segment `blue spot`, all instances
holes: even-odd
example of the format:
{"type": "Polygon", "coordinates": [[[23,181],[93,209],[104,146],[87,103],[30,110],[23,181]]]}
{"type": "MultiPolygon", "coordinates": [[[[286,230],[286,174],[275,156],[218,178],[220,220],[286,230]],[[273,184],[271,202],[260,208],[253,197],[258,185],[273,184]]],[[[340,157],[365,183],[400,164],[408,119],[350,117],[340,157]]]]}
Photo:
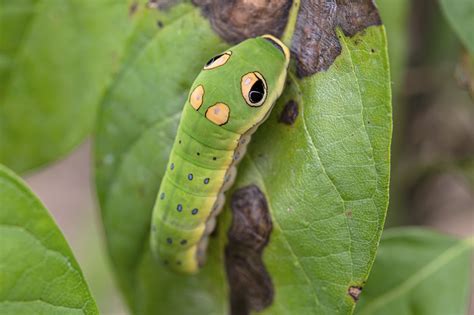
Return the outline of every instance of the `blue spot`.
{"type": "Polygon", "coordinates": [[[168,244],[172,244],[172,242],[173,242],[171,238],[167,238],[167,240],[166,240],[168,244]]]}
{"type": "Polygon", "coordinates": [[[188,180],[192,180],[193,178],[193,174],[191,173],[189,174],[188,175],[188,180]]]}
{"type": "Polygon", "coordinates": [[[174,163],[171,163],[170,168],[172,171],[174,168],[174,163]]]}
{"type": "Polygon", "coordinates": [[[160,196],[160,198],[162,201],[165,197],[165,193],[163,191],[160,196]]]}
{"type": "Polygon", "coordinates": [[[192,215],[196,215],[198,213],[198,209],[196,208],[195,207],[192,211],[192,215]]]}
{"type": "Polygon", "coordinates": [[[181,204],[178,204],[177,207],[177,211],[180,212],[184,209],[183,208],[181,204]]]}
{"type": "Polygon", "coordinates": [[[205,178],[204,180],[204,184],[208,184],[210,180],[209,178],[205,178]]]}

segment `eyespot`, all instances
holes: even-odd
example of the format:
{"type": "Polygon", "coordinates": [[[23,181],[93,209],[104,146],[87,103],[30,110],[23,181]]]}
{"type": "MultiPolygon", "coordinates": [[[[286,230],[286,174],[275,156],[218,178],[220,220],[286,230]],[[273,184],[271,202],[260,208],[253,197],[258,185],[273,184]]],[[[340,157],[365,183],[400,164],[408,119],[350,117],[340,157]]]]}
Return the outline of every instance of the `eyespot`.
{"type": "Polygon", "coordinates": [[[222,103],[216,103],[216,104],[212,106],[207,109],[205,114],[206,118],[212,122],[217,125],[223,125],[228,122],[229,118],[230,109],[229,108],[226,104],[222,103]]]}
{"type": "Polygon", "coordinates": [[[231,51],[229,51],[224,53],[223,53],[213,57],[205,64],[204,69],[204,70],[208,70],[213,69],[219,67],[223,65],[228,61],[231,56],[231,51]]]}
{"type": "Polygon", "coordinates": [[[203,102],[204,93],[204,88],[202,85],[198,85],[193,91],[190,96],[189,99],[189,101],[191,105],[195,110],[199,110],[199,109],[203,102]]]}
{"type": "Polygon", "coordinates": [[[241,88],[242,94],[247,104],[253,107],[257,107],[262,105],[266,99],[267,93],[267,88],[265,80],[262,75],[258,72],[251,72],[243,76],[241,80],[241,88]]]}

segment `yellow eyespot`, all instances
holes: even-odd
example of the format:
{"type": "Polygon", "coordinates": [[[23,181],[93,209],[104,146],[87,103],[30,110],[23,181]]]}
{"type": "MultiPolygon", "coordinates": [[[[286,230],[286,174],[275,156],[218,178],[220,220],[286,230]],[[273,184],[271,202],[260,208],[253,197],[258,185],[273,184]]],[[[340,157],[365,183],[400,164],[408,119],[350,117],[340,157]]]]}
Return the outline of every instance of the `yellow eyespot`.
{"type": "Polygon", "coordinates": [[[230,51],[223,53],[216,56],[212,58],[205,64],[204,69],[204,70],[208,70],[213,69],[219,67],[223,65],[230,59],[232,52],[230,51]]]}
{"type": "Polygon", "coordinates": [[[203,103],[204,93],[204,88],[202,85],[198,85],[193,91],[190,96],[189,101],[192,107],[196,110],[198,110],[201,106],[203,103]]]}
{"type": "Polygon", "coordinates": [[[222,103],[216,103],[216,104],[212,106],[207,109],[205,114],[206,118],[212,122],[217,125],[223,125],[227,123],[229,119],[230,110],[228,106],[226,104],[222,103]]]}
{"type": "Polygon", "coordinates": [[[248,105],[255,107],[261,106],[265,101],[267,94],[267,87],[266,82],[263,76],[258,72],[251,72],[244,75],[241,80],[241,89],[242,95],[248,105]]]}

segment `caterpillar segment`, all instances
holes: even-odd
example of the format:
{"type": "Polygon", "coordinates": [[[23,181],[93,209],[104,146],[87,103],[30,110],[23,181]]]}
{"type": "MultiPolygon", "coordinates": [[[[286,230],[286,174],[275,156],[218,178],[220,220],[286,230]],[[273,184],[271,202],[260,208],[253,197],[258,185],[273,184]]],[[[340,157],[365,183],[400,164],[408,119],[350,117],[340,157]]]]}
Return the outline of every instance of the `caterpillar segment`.
{"type": "Polygon", "coordinates": [[[189,274],[196,273],[205,261],[208,238],[215,228],[217,217],[224,205],[225,199],[224,193],[232,186],[237,174],[237,165],[244,156],[252,135],[260,124],[267,118],[275,102],[283,90],[289,58],[288,47],[272,36],[267,35],[247,40],[225,52],[212,58],[205,66],[194,82],[184,107],[176,138],[170,155],[166,171],[161,183],[153,211],[151,230],[151,249],[157,260],[177,272],[189,274]]]}

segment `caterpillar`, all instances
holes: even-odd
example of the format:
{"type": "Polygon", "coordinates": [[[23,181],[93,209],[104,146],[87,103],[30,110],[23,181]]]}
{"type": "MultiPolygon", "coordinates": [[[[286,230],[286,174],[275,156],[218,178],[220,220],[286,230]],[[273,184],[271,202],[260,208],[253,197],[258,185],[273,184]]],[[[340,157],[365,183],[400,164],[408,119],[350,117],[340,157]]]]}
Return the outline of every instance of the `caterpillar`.
{"type": "Polygon", "coordinates": [[[248,39],[209,60],[193,83],[183,110],[176,137],[169,158],[165,175],[163,176],[152,214],[150,240],[151,251],[156,259],[178,273],[195,274],[204,263],[209,234],[214,230],[217,216],[224,205],[224,192],[230,188],[236,176],[236,166],[244,155],[251,136],[260,124],[264,122],[284,88],[290,56],[289,49],[278,39],[270,35],[248,39]]]}

